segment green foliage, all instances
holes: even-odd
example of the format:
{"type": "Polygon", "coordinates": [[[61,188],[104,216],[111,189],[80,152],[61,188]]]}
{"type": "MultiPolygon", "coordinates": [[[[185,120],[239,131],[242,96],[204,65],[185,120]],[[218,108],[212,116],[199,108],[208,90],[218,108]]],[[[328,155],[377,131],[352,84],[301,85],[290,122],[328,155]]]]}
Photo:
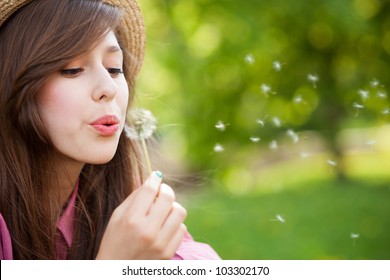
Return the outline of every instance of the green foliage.
{"type": "MultiPolygon", "coordinates": [[[[148,44],[145,66],[140,79],[139,92],[143,104],[147,103],[163,125],[175,124],[177,131],[184,139],[185,144],[180,149],[192,170],[205,170],[216,167],[225,168],[219,164],[221,159],[214,157],[213,147],[217,143],[228,146],[243,147],[252,145],[249,136],[259,136],[266,145],[288,129],[320,131],[329,141],[334,141],[335,136],[349,119],[358,118],[361,124],[365,123],[370,125],[380,122],[387,122],[389,103],[387,96],[390,46],[390,5],[388,1],[372,0],[341,1],[337,0],[319,1],[299,0],[253,1],[163,0],[142,2],[147,24],[148,44]],[[220,120],[229,125],[223,133],[213,127],[220,120]],[[282,122],[279,128],[273,121],[275,116],[282,122]],[[267,121],[264,127],[255,122],[259,119],[267,121]],[[308,74],[319,79],[315,82],[308,80],[308,74]],[[363,92],[367,92],[369,97],[365,99],[363,92]],[[274,66],[280,62],[280,69],[274,66]]],[[[162,138],[173,130],[160,130],[162,138]]],[[[225,158],[229,158],[233,152],[227,148],[225,158]]]]}
{"type": "Polygon", "coordinates": [[[390,192],[388,171],[390,134],[383,124],[389,124],[390,106],[388,94],[390,66],[390,2],[386,0],[273,0],[220,0],[157,0],[140,2],[146,18],[148,39],[146,59],[137,87],[139,104],[152,110],[159,120],[159,142],[165,150],[167,159],[180,158],[179,166],[190,174],[209,174],[209,188],[195,194],[187,193],[188,227],[197,240],[211,243],[224,259],[389,259],[389,198],[390,192]],[[354,182],[332,181],[340,170],[354,182]],[[384,183],[372,189],[363,183],[364,180],[384,183]],[[225,126],[225,131],[217,130],[216,125],[220,120],[225,126]],[[221,144],[225,151],[219,153],[214,150],[216,144],[221,144]],[[277,222],[278,213],[286,219],[285,223],[277,222]],[[359,238],[353,240],[350,234],[359,234],[359,238]]]}

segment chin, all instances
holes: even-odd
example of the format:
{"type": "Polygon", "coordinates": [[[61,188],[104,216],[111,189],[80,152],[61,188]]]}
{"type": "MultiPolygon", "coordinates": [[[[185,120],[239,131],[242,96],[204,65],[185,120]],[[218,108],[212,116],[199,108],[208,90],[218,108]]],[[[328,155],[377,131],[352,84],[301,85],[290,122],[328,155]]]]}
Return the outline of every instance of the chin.
{"type": "Polygon", "coordinates": [[[99,154],[99,157],[89,158],[91,159],[86,160],[87,165],[88,164],[92,164],[97,165],[105,164],[112,160],[115,154],[116,153],[108,154],[99,154]]]}
{"type": "Polygon", "coordinates": [[[113,157],[114,156],[107,158],[101,158],[94,160],[89,161],[88,164],[99,165],[105,164],[111,161],[113,157]]]}

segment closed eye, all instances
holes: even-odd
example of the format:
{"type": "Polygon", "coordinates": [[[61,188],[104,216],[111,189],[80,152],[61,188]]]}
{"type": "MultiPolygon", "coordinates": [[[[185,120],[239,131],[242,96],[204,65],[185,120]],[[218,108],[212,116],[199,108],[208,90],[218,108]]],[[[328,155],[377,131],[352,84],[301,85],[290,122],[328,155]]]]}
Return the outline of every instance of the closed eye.
{"type": "Polygon", "coordinates": [[[82,68],[71,68],[69,69],[62,69],[61,71],[61,75],[68,77],[75,77],[80,74],[80,73],[84,71],[84,69],[82,68]]]}
{"type": "Polygon", "coordinates": [[[116,77],[120,75],[118,74],[123,74],[123,70],[119,68],[107,68],[107,70],[110,74],[111,76],[115,78],[116,77]]]}

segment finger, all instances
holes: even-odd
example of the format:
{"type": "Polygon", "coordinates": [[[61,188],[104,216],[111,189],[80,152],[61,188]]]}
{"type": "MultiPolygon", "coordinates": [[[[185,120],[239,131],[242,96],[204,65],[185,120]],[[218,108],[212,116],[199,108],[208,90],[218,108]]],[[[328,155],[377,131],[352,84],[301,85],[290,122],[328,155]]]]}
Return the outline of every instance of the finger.
{"type": "Polygon", "coordinates": [[[154,224],[156,227],[156,229],[160,229],[163,225],[164,223],[171,211],[175,200],[175,196],[174,192],[171,187],[165,184],[161,184],[159,193],[154,203],[151,207],[148,216],[151,224],[154,224]]]}
{"type": "Polygon", "coordinates": [[[162,239],[164,239],[168,242],[173,235],[175,235],[176,232],[180,226],[184,221],[187,215],[187,212],[185,208],[175,201],[172,206],[171,212],[169,214],[162,227],[160,235],[162,239]]]}
{"type": "Polygon", "coordinates": [[[136,190],[134,196],[131,195],[127,197],[123,203],[123,205],[126,209],[126,211],[130,211],[134,214],[139,215],[146,216],[151,206],[155,200],[160,188],[161,183],[162,179],[162,173],[158,171],[153,171],[140,188],[136,190]]]}
{"type": "Polygon", "coordinates": [[[187,228],[184,224],[180,224],[179,228],[166,244],[166,251],[169,258],[172,258],[175,254],[180,246],[182,242],[186,232],[187,232],[187,228]]]}

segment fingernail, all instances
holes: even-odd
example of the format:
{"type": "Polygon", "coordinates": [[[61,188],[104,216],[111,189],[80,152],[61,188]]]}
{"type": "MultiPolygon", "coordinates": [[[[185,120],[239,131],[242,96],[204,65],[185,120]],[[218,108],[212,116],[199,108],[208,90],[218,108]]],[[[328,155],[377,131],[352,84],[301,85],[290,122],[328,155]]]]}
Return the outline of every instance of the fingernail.
{"type": "Polygon", "coordinates": [[[164,174],[160,171],[155,171],[154,174],[160,179],[162,179],[163,175],[164,174]]]}
{"type": "Polygon", "coordinates": [[[158,171],[153,171],[149,177],[148,176],[147,182],[150,186],[157,190],[158,190],[161,184],[162,178],[162,172],[158,171]]]}

